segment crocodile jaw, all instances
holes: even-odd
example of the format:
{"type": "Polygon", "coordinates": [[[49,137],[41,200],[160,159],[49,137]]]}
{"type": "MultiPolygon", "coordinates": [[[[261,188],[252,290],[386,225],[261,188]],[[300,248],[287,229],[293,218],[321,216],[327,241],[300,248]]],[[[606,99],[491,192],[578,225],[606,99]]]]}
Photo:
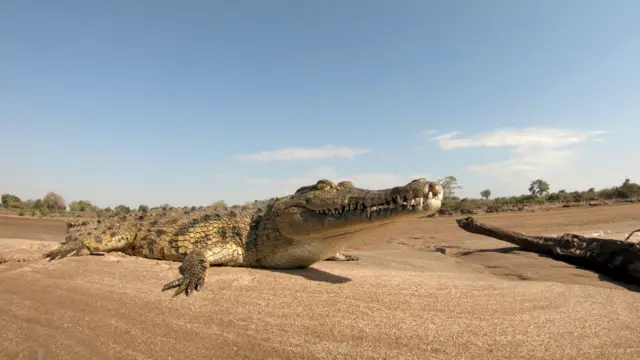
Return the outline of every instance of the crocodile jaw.
{"type": "Polygon", "coordinates": [[[349,234],[395,221],[422,217],[435,213],[440,209],[442,202],[442,189],[440,185],[423,179],[417,179],[404,186],[381,190],[370,190],[338,185],[335,189],[321,190],[309,190],[309,196],[299,195],[285,201],[282,209],[275,217],[277,226],[282,234],[294,239],[325,238],[349,234]]]}

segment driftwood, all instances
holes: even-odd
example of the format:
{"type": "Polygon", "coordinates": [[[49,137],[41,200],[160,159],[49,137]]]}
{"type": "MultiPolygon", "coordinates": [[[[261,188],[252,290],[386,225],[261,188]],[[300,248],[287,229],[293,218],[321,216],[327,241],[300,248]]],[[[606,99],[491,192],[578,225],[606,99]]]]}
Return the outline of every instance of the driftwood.
{"type": "MultiPolygon", "coordinates": [[[[632,242],[619,240],[589,237],[567,233],[559,237],[539,236],[532,236],[507,230],[494,226],[477,222],[472,216],[457,220],[458,226],[464,230],[473,233],[490,237],[516,245],[524,250],[540,254],[605,275],[612,279],[635,285],[640,285],[640,245],[632,242]]],[[[638,228],[627,237],[627,241],[632,234],[640,230],[638,228]]]]}

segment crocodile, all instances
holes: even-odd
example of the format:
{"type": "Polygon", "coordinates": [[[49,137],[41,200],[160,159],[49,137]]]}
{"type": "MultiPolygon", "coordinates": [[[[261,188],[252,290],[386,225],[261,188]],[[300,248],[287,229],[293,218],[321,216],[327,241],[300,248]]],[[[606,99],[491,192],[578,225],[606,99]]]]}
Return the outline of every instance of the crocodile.
{"type": "Polygon", "coordinates": [[[68,222],[65,240],[59,247],[42,255],[50,261],[73,255],[80,256],[118,251],[132,256],[180,262],[178,278],[163,286],[162,291],[176,288],[173,297],[183,293],[187,296],[204,286],[207,269],[212,266],[227,266],[281,269],[305,268],[323,260],[344,261],[357,261],[359,257],[341,251],[356,233],[396,221],[422,217],[436,213],[442,205],[443,189],[439,183],[420,178],[403,185],[379,190],[358,188],[350,181],[332,182],[324,178],[311,185],[300,187],[294,194],[270,199],[261,209],[202,210],[186,211],[161,209],[104,219],[68,222]]]}

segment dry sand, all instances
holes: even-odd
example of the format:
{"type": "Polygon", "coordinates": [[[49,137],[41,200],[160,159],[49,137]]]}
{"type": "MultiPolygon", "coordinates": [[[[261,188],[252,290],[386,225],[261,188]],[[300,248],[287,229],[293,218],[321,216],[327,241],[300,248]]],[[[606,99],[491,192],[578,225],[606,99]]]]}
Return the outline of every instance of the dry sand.
{"type": "MultiPolygon", "coordinates": [[[[50,263],[37,258],[44,250],[55,247],[65,232],[61,222],[0,217],[0,270],[0,359],[459,359],[640,359],[640,309],[638,289],[613,283],[588,271],[519,250],[506,243],[466,233],[456,227],[455,216],[397,224],[357,237],[350,251],[363,257],[358,263],[321,262],[306,270],[278,271],[237,268],[210,268],[204,289],[190,297],[171,298],[171,292],[160,293],[161,286],[177,277],[177,263],[134,258],[118,254],[68,258],[50,263]]],[[[640,205],[625,205],[535,213],[478,216],[481,221],[529,233],[546,234],[569,232],[588,234],[603,231],[607,237],[618,238],[640,225],[640,205]]]]}

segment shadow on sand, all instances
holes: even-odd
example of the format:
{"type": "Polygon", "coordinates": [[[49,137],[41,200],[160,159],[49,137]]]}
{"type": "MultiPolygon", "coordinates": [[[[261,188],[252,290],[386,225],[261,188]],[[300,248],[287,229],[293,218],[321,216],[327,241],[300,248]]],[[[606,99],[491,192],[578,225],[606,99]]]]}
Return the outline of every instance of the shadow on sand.
{"type": "Polygon", "coordinates": [[[454,256],[466,256],[478,253],[495,253],[508,254],[517,251],[521,251],[519,252],[525,251],[521,248],[516,246],[509,246],[511,247],[506,247],[490,249],[484,249],[472,250],[461,252],[456,253],[454,256]]]}
{"type": "Polygon", "coordinates": [[[353,279],[337,275],[312,267],[307,268],[293,269],[259,269],[263,271],[268,271],[282,273],[286,274],[299,276],[304,278],[308,280],[328,283],[335,284],[347,283],[353,279]]]}
{"type": "MultiPolygon", "coordinates": [[[[546,258],[583,270],[595,273],[597,274],[599,280],[617,285],[633,292],[640,292],[640,286],[639,286],[614,279],[604,274],[598,273],[592,269],[572,262],[570,258],[565,259],[565,261],[560,260],[548,255],[531,252],[529,252],[537,255],[537,256],[546,258]]],[[[508,254],[517,251],[522,252],[526,252],[528,251],[519,247],[511,246],[510,247],[506,247],[491,249],[482,249],[460,252],[452,256],[466,256],[478,253],[495,253],[508,254]]]]}
{"type": "MultiPolygon", "coordinates": [[[[619,286],[631,291],[640,293],[640,286],[635,285],[613,279],[605,275],[599,274],[598,275],[599,280],[611,283],[619,286]]],[[[580,267],[581,266],[575,266],[578,268],[583,269],[588,271],[592,271],[592,270],[580,267]]]]}

